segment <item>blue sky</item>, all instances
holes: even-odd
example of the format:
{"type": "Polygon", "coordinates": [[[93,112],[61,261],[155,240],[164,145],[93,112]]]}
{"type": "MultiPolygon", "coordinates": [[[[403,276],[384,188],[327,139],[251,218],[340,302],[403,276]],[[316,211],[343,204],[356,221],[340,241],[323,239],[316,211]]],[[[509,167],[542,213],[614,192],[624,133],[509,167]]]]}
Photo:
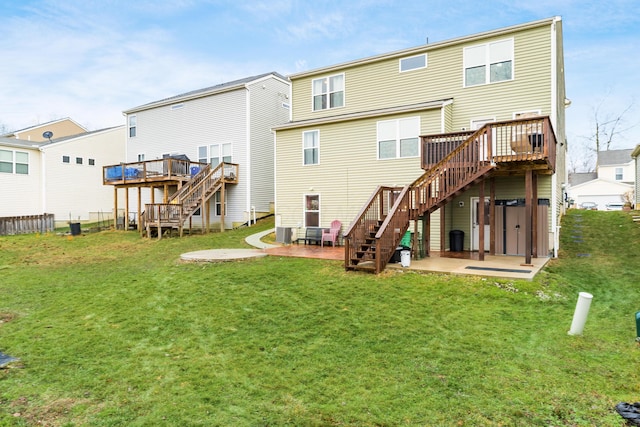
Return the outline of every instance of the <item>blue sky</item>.
{"type": "Polygon", "coordinates": [[[577,149],[593,131],[594,111],[598,107],[601,120],[617,115],[629,107],[620,129],[632,128],[614,140],[613,148],[631,148],[640,142],[640,86],[637,78],[640,68],[640,0],[593,1],[567,0],[489,0],[482,2],[467,0],[342,0],[338,1],[276,0],[263,1],[191,0],[21,0],[0,0],[2,27],[0,38],[3,65],[0,69],[0,128],[11,131],[62,117],[70,117],[91,130],[123,124],[122,111],[152,101],[243,77],[274,71],[285,75],[374,55],[475,33],[559,15],[563,21],[567,94],[573,103],[568,110],[567,132],[570,147],[577,149]]]}

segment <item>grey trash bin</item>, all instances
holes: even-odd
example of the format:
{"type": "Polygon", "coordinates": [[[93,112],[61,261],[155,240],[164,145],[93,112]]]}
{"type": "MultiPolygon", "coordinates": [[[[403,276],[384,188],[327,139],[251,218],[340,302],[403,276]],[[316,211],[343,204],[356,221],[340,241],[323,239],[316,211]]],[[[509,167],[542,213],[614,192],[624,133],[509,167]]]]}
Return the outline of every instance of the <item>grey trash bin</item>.
{"type": "Polygon", "coordinates": [[[450,242],[450,252],[463,252],[464,232],[461,230],[451,230],[449,234],[450,242]]]}

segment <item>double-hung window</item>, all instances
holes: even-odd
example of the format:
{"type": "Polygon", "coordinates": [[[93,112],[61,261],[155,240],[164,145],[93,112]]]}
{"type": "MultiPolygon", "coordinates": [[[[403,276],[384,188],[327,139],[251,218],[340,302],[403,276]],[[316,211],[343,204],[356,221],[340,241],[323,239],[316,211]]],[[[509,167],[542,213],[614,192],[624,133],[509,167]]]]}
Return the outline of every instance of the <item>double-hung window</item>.
{"type": "Polygon", "coordinates": [[[303,165],[315,165],[319,164],[319,130],[315,130],[311,131],[307,131],[303,132],[303,165]]]}
{"type": "Polygon", "coordinates": [[[514,47],[514,39],[507,39],[494,42],[472,46],[464,48],[464,86],[466,87],[511,80],[513,79],[514,47]]]}
{"type": "Polygon", "coordinates": [[[137,117],[136,115],[132,115],[128,117],[128,121],[129,137],[134,138],[132,137],[136,137],[137,131],[137,117]]]}
{"type": "Polygon", "coordinates": [[[415,157],[419,157],[419,147],[420,117],[408,117],[410,118],[380,121],[377,124],[377,133],[378,159],[386,159],[415,157]]]}
{"type": "Polygon", "coordinates": [[[0,173],[29,174],[29,154],[26,152],[6,150],[0,150],[0,173]]]}
{"type": "Polygon", "coordinates": [[[216,144],[212,144],[208,146],[202,146],[198,147],[198,161],[201,163],[210,163],[213,169],[221,163],[232,163],[232,143],[218,143],[216,144]]]}
{"type": "Polygon", "coordinates": [[[339,74],[337,75],[314,79],[312,83],[313,101],[313,110],[315,111],[343,107],[344,105],[344,74],[339,74]]]}
{"type": "Polygon", "coordinates": [[[622,181],[623,179],[623,168],[621,167],[616,167],[615,170],[615,180],[618,181],[622,181]]]}

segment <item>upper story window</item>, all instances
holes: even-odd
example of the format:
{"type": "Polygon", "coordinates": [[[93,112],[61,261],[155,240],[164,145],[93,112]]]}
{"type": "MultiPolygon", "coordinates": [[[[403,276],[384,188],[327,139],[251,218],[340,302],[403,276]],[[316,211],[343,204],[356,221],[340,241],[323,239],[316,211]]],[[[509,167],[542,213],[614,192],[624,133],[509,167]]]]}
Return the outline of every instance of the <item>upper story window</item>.
{"type": "Polygon", "coordinates": [[[319,130],[314,130],[310,131],[303,132],[303,165],[314,165],[319,164],[319,130]]]}
{"type": "Polygon", "coordinates": [[[214,168],[221,163],[232,163],[232,143],[223,143],[221,144],[213,144],[209,146],[202,146],[198,147],[198,162],[203,163],[210,163],[214,168]]]}
{"type": "Polygon", "coordinates": [[[83,158],[81,157],[76,157],[76,164],[81,165],[83,164],[83,158]]]}
{"type": "Polygon", "coordinates": [[[623,179],[623,168],[621,167],[616,167],[615,170],[615,180],[618,181],[622,181],[623,179]]]}
{"type": "Polygon", "coordinates": [[[221,144],[216,144],[210,145],[209,150],[210,150],[209,154],[210,162],[211,166],[214,167],[223,162],[226,163],[232,163],[232,147],[231,143],[223,143],[221,144]]]}
{"type": "Polygon", "coordinates": [[[400,59],[399,62],[399,66],[400,72],[404,72],[413,70],[418,69],[427,68],[427,55],[423,54],[419,55],[400,59]]]}
{"type": "Polygon", "coordinates": [[[137,131],[137,117],[136,115],[132,115],[128,117],[128,119],[129,137],[136,137],[137,131]]]}
{"type": "Polygon", "coordinates": [[[26,152],[7,150],[0,150],[0,173],[29,174],[29,154],[26,152]]]}
{"type": "Polygon", "coordinates": [[[378,159],[387,159],[413,157],[419,156],[419,147],[420,117],[411,117],[409,118],[381,121],[377,123],[378,159]]]}
{"type": "Polygon", "coordinates": [[[313,110],[315,111],[343,107],[344,105],[344,74],[337,74],[339,75],[330,76],[313,80],[312,84],[313,100],[313,110]]]}
{"type": "Polygon", "coordinates": [[[70,163],[70,156],[67,155],[63,155],[62,158],[62,162],[65,163],[70,163]]]}
{"type": "Polygon", "coordinates": [[[513,39],[507,39],[494,42],[472,46],[464,48],[464,86],[466,87],[511,80],[513,79],[514,45],[513,39]]]}
{"type": "Polygon", "coordinates": [[[95,159],[89,158],[88,160],[88,164],[91,166],[95,166],[95,159]]]}

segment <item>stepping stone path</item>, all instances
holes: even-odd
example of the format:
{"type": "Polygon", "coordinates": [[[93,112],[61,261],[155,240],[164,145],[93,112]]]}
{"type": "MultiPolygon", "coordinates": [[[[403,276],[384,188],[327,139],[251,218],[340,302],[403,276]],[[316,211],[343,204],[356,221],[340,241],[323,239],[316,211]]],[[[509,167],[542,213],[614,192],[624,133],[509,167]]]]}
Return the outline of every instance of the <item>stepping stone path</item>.
{"type": "MultiPolygon", "coordinates": [[[[582,228],[582,216],[577,214],[575,218],[576,224],[573,225],[572,233],[571,238],[574,243],[583,243],[582,228]]],[[[588,253],[579,253],[575,255],[578,257],[589,257],[592,255],[588,253]]]]}

